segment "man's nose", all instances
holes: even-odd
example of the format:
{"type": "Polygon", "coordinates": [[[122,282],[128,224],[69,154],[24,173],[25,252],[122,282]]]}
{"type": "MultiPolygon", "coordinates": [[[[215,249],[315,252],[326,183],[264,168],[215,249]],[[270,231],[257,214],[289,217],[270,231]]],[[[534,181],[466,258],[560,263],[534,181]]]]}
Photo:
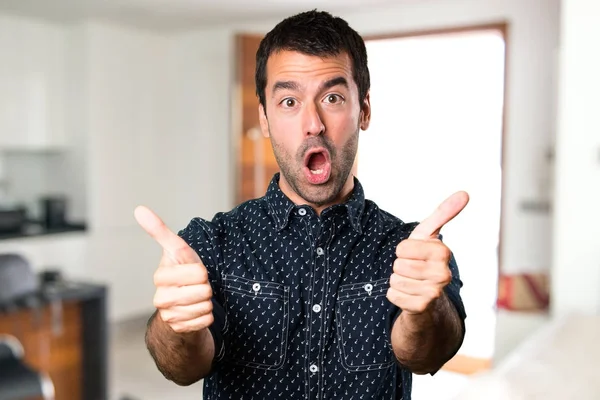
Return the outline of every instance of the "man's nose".
{"type": "Polygon", "coordinates": [[[316,136],[320,135],[324,133],[325,129],[318,107],[314,103],[310,103],[304,110],[303,121],[303,129],[304,133],[308,136],[316,136]]]}

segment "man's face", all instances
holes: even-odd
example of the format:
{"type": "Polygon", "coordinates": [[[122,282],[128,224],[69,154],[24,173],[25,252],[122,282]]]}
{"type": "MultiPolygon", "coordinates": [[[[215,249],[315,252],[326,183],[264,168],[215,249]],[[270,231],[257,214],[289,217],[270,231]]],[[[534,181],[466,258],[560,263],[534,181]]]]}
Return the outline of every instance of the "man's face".
{"type": "Polygon", "coordinates": [[[369,96],[362,103],[358,93],[358,89],[353,79],[351,61],[346,52],[334,57],[321,58],[290,51],[281,51],[270,55],[267,64],[267,84],[265,89],[266,117],[263,107],[258,108],[262,133],[271,139],[273,150],[281,171],[280,188],[296,203],[308,202],[319,209],[341,201],[352,190],[353,184],[351,173],[357,151],[359,130],[368,128],[370,117],[369,96]]]}

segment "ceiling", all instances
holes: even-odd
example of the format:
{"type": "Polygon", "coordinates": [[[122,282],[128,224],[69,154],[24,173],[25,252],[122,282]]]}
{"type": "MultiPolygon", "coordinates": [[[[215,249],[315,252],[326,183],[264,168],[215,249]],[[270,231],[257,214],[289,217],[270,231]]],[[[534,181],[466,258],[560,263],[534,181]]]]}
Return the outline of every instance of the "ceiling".
{"type": "Polygon", "coordinates": [[[302,11],[316,8],[336,13],[362,10],[388,4],[396,4],[400,1],[414,1],[411,0],[216,0],[0,0],[0,12],[38,17],[60,21],[70,21],[91,18],[144,26],[169,29],[179,29],[235,22],[281,18],[302,11]]]}

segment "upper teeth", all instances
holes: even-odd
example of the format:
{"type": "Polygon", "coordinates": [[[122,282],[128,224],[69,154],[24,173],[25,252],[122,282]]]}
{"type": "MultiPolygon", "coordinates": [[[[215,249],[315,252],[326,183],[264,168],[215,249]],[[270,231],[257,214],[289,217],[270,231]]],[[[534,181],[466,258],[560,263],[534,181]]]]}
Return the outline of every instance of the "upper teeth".
{"type": "Polygon", "coordinates": [[[319,169],[315,170],[310,170],[312,174],[321,174],[323,171],[323,169],[319,169]]]}

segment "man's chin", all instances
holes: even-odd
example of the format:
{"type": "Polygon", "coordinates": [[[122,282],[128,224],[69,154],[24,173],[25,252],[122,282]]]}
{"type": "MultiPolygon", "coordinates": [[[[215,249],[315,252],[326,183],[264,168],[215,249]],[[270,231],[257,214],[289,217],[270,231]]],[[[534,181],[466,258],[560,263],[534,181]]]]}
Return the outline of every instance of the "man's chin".
{"type": "Polygon", "coordinates": [[[327,183],[317,185],[309,184],[308,183],[303,186],[300,194],[303,199],[313,205],[320,207],[330,204],[336,200],[339,194],[339,190],[336,192],[335,188],[330,179],[327,183]]]}

